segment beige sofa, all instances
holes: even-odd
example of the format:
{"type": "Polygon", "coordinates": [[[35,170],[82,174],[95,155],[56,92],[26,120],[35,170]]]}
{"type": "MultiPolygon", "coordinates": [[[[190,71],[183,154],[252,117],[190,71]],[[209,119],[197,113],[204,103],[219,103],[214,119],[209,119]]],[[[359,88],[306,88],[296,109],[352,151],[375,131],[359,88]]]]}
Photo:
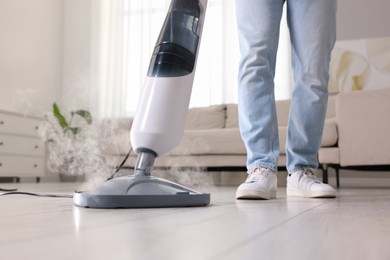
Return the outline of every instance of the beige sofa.
{"type": "Polygon", "coordinates": [[[342,93],[336,96],[335,103],[335,107],[336,121],[338,133],[338,142],[336,147],[324,147],[319,150],[319,159],[325,174],[325,178],[327,175],[327,168],[330,166],[336,169],[337,185],[339,187],[339,169],[369,170],[390,171],[390,88],[350,92],[342,93]]]}
{"type": "MultiPolygon", "coordinates": [[[[390,88],[388,89],[345,93],[330,96],[328,106],[323,136],[319,153],[319,161],[324,171],[323,177],[325,182],[327,181],[327,170],[330,166],[337,170],[343,167],[375,165],[386,166],[390,164],[390,107],[390,88]]],[[[155,167],[197,167],[209,170],[245,170],[246,158],[246,151],[238,130],[237,103],[190,109],[188,113],[185,133],[180,144],[171,152],[156,159],[155,167]]],[[[109,124],[115,126],[112,135],[104,139],[104,153],[109,163],[114,166],[119,164],[130,148],[129,133],[131,126],[132,118],[110,120],[109,124]]],[[[286,162],[285,151],[287,123],[290,104],[290,100],[276,101],[278,118],[280,147],[281,151],[279,167],[284,169],[286,162]]],[[[135,163],[136,157],[134,152],[124,166],[133,167],[135,163]]]]}
{"type": "MultiPolygon", "coordinates": [[[[245,169],[246,159],[246,150],[240,135],[238,127],[237,104],[228,104],[197,108],[193,108],[188,111],[186,127],[181,143],[173,150],[167,154],[157,158],[155,163],[155,167],[198,167],[205,168],[209,170],[218,170],[245,169]]],[[[129,133],[131,126],[132,118],[111,120],[109,124],[115,126],[111,137],[104,138],[104,152],[106,157],[111,165],[118,165],[130,148],[129,133]]],[[[290,100],[285,100],[281,101],[277,101],[277,107],[279,131],[279,137],[281,152],[279,166],[283,168],[286,162],[285,152],[286,134],[288,116],[290,105],[290,100]]],[[[323,138],[321,146],[326,147],[334,147],[337,143],[337,130],[335,116],[335,110],[334,97],[330,97],[323,138]]],[[[135,158],[134,152],[124,166],[134,166],[135,158]]]]}

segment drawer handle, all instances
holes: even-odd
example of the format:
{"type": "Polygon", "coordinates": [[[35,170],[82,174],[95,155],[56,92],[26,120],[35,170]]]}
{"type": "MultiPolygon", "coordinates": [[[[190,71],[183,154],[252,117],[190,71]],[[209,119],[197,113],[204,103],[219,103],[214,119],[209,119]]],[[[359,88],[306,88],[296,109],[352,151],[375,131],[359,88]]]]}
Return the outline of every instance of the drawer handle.
{"type": "Polygon", "coordinates": [[[38,164],[34,164],[34,168],[37,168],[38,166],[38,164]]]}
{"type": "Polygon", "coordinates": [[[37,149],[40,147],[37,145],[35,145],[34,148],[37,149]]]}
{"type": "Polygon", "coordinates": [[[2,163],[0,163],[0,168],[2,165],[2,163]]]}
{"type": "Polygon", "coordinates": [[[4,125],[4,121],[0,121],[0,125],[4,125]]]}
{"type": "Polygon", "coordinates": [[[3,146],[5,144],[2,142],[0,142],[0,146],[3,146]]]}

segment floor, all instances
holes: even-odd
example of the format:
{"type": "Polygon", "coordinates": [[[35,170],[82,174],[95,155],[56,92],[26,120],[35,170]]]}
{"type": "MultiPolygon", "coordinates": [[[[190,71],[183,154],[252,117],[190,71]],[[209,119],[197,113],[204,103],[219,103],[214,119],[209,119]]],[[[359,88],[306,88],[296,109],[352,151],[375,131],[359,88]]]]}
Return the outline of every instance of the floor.
{"type": "MultiPolygon", "coordinates": [[[[210,186],[199,190],[211,192],[211,206],[194,208],[136,209],[121,209],[109,210],[80,208],[73,205],[71,198],[50,198],[19,195],[0,196],[0,259],[6,259],[128,259],[287,259],[390,259],[390,188],[340,188],[336,199],[320,199],[286,198],[284,187],[278,189],[278,199],[266,201],[238,201],[234,199],[235,187],[220,187],[210,186]]],[[[71,195],[77,187],[75,183],[2,183],[0,188],[17,188],[21,191],[71,195]]]]}

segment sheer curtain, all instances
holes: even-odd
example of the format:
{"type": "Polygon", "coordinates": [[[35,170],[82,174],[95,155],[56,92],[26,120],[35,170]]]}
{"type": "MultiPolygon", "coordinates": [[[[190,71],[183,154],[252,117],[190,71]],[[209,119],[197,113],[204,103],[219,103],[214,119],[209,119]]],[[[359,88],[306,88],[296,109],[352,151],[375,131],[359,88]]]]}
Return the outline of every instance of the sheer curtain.
{"type": "Polygon", "coordinates": [[[100,117],[118,117],[125,116],[126,112],[126,100],[127,88],[126,88],[128,76],[126,72],[127,68],[127,60],[124,54],[127,48],[126,43],[128,40],[127,35],[123,33],[125,31],[126,21],[124,14],[125,5],[127,1],[119,0],[98,0],[91,2],[92,6],[92,73],[96,89],[91,98],[97,112],[100,117]]]}
{"type": "MultiPolygon", "coordinates": [[[[98,88],[98,108],[100,116],[109,117],[129,116],[134,114],[147,70],[153,49],[171,0],[99,0],[94,3],[94,27],[95,51],[97,58],[94,69],[98,88]]],[[[199,52],[195,79],[191,98],[190,107],[206,106],[216,104],[237,102],[237,73],[239,53],[235,16],[235,0],[209,0],[201,45],[199,52]]],[[[288,30],[283,17],[275,81],[275,93],[277,99],[285,99],[290,97],[291,76],[290,65],[290,52],[288,30]]]]}

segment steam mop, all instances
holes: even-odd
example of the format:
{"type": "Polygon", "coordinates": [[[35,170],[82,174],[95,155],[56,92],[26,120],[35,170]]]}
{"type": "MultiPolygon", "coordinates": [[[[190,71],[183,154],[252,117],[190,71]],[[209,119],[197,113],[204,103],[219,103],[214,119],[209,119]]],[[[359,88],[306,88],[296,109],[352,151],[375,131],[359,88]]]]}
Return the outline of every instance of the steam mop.
{"type": "Polygon", "coordinates": [[[134,208],[167,207],[205,206],[210,203],[210,194],[201,193],[178,184],[164,179],[151,176],[151,171],[154,164],[155,158],[173,149],[180,141],[183,135],[195,72],[196,60],[207,7],[207,0],[172,0],[152,56],[151,61],[131,130],[130,137],[132,146],[138,156],[134,170],[134,175],[120,177],[108,180],[101,186],[91,191],[77,192],[73,196],[75,205],[84,207],[97,208],[134,208]]]}

